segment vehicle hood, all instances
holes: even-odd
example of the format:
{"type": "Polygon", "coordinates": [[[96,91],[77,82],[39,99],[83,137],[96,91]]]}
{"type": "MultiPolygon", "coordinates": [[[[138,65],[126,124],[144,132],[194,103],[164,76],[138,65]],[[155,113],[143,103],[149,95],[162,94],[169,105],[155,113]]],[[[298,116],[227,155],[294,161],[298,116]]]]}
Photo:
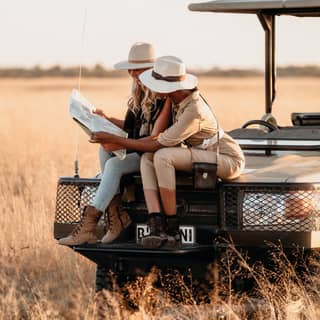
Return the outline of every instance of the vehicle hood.
{"type": "Polygon", "coordinates": [[[249,182],[258,183],[262,182],[269,183],[320,183],[320,155],[315,155],[315,153],[308,154],[291,154],[267,156],[256,155],[246,156],[246,166],[240,177],[234,181],[236,182],[251,183],[249,182]]]}

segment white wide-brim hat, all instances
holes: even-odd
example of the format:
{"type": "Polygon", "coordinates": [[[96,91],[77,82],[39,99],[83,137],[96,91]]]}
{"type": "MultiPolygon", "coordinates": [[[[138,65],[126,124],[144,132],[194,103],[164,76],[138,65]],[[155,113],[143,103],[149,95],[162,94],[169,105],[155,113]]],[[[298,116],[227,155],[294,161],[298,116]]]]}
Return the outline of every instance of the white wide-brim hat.
{"type": "Polygon", "coordinates": [[[185,65],[182,60],[176,57],[172,56],[164,56],[157,59],[152,70],[147,70],[138,76],[139,78],[144,85],[151,90],[155,92],[162,93],[168,93],[180,90],[191,89],[195,88],[198,84],[198,80],[196,76],[186,73],[186,69],[185,65]]]}
{"type": "Polygon", "coordinates": [[[131,48],[129,52],[128,59],[129,60],[122,61],[114,65],[114,68],[118,70],[127,70],[140,69],[149,68],[153,67],[155,60],[155,51],[153,45],[149,43],[140,42],[136,42],[131,48]]]}

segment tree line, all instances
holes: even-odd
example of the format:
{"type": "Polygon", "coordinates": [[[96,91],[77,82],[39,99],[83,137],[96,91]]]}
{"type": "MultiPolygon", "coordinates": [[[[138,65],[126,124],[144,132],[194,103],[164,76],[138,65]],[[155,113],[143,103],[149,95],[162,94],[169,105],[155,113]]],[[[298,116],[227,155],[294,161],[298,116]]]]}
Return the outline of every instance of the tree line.
{"type": "MultiPolygon", "coordinates": [[[[52,66],[47,68],[38,65],[29,68],[17,67],[4,68],[4,67],[0,68],[0,78],[28,78],[51,77],[77,77],[79,74],[79,66],[75,66],[63,67],[59,65],[52,66]]],[[[189,70],[189,72],[199,76],[222,77],[239,77],[262,76],[264,72],[258,69],[245,69],[229,68],[230,69],[214,67],[210,69],[189,70]]],[[[303,66],[293,65],[291,66],[281,66],[277,68],[277,76],[283,76],[298,77],[305,76],[320,77],[320,65],[307,65],[303,66]]],[[[122,77],[126,76],[126,72],[109,69],[100,64],[96,64],[95,66],[89,67],[83,66],[81,72],[83,77],[109,78],[114,77],[122,77]]]]}

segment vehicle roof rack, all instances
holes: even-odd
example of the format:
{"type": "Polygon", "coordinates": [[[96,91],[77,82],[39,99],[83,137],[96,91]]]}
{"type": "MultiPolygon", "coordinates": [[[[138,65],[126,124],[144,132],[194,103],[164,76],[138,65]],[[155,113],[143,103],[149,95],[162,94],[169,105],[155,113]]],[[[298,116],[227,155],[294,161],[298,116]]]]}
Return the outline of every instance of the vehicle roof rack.
{"type": "Polygon", "coordinates": [[[212,1],[200,3],[193,3],[188,6],[191,11],[216,12],[234,13],[257,14],[262,12],[270,14],[281,15],[308,16],[313,17],[320,16],[320,0],[261,0],[263,1],[255,0],[215,0],[217,1],[212,1]]]}

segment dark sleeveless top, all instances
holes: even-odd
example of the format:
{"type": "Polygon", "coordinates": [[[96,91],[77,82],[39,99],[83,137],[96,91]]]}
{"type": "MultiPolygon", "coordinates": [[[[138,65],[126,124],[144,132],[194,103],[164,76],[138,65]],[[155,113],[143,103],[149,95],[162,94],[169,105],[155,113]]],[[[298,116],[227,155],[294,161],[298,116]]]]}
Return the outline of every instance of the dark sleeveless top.
{"type": "MultiPolygon", "coordinates": [[[[134,114],[131,109],[128,108],[124,121],[124,129],[128,134],[128,138],[134,139],[138,139],[147,136],[145,135],[140,136],[140,130],[141,126],[145,120],[143,117],[142,110],[140,109],[137,114],[134,114]]],[[[155,122],[161,111],[164,105],[165,101],[165,99],[156,99],[155,103],[152,105],[150,119],[150,130],[149,135],[150,135],[155,122]]]]}

